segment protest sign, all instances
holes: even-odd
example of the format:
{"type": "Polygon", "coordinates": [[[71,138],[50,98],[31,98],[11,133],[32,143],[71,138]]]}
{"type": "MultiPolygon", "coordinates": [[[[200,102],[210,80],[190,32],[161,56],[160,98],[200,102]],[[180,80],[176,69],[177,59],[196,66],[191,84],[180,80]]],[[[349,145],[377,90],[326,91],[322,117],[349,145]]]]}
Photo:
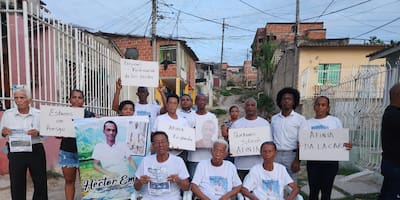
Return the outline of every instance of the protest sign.
{"type": "Polygon", "coordinates": [[[73,127],[73,118],[84,118],[84,108],[73,107],[69,107],[51,106],[41,105],[40,110],[40,134],[44,136],[72,137],[75,137],[75,133],[73,127]]]}
{"type": "Polygon", "coordinates": [[[272,136],[270,132],[270,128],[266,126],[267,127],[247,128],[239,128],[229,129],[229,137],[230,153],[234,156],[260,155],[260,146],[263,142],[268,141],[272,141],[272,136]]]}
{"type": "Polygon", "coordinates": [[[158,87],[159,83],[159,65],[157,62],[151,61],[143,61],[127,59],[121,59],[121,85],[132,86],[154,87],[158,87]]]}
{"type": "Polygon", "coordinates": [[[301,130],[299,135],[300,151],[300,160],[314,160],[337,161],[349,161],[349,151],[344,147],[344,143],[349,142],[349,129],[319,129],[317,130],[301,130]]]}

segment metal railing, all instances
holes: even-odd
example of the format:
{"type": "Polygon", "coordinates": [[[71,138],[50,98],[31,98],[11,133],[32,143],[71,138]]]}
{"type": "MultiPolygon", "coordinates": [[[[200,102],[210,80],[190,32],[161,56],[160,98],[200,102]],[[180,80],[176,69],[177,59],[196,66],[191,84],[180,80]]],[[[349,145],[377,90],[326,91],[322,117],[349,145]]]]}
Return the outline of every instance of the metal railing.
{"type": "Polygon", "coordinates": [[[400,66],[393,67],[389,66],[388,69],[378,69],[360,72],[354,79],[340,83],[336,86],[321,88],[319,95],[325,95],[331,98],[331,110],[337,117],[341,119],[345,127],[350,128],[350,137],[357,150],[357,160],[352,160],[354,164],[360,168],[379,171],[381,159],[381,141],[380,137],[381,119],[383,112],[388,103],[388,91],[393,84],[399,81],[398,75],[400,66]]]}
{"type": "MultiPolygon", "coordinates": [[[[12,108],[12,89],[21,86],[28,88],[32,92],[33,106],[38,107],[42,104],[68,105],[68,97],[71,89],[79,88],[85,92],[87,108],[99,114],[110,115],[116,114],[110,110],[115,87],[115,82],[120,73],[120,56],[117,50],[110,42],[71,25],[67,25],[53,18],[47,10],[34,1],[12,1],[4,0],[1,5],[0,11],[1,15],[1,24],[0,31],[2,38],[0,45],[2,52],[0,59],[0,72],[1,76],[0,85],[0,100],[3,108],[12,108]]],[[[127,98],[128,87],[123,89],[121,97],[127,98]]]]}

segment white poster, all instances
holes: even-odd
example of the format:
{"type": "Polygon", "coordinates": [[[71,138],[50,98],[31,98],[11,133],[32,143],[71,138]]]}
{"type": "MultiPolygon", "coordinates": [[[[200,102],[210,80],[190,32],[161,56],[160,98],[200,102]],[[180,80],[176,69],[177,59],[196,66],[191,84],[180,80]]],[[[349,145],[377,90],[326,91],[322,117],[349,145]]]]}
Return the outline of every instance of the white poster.
{"type": "Polygon", "coordinates": [[[208,118],[197,118],[196,121],[196,126],[195,130],[196,138],[196,148],[211,148],[214,141],[217,140],[218,136],[218,122],[216,118],[212,117],[208,118]]]}
{"type": "Polygon", "coordinates": [[[167,133],[169,140],[171,150],[172,149],[177,149],[195,151],[196,146],[195,145],[196,136],[195,135],[195,131],[193,128],[187,127],[176,126],[172,124],[159,124],[159,128],[158,129],[167,133]]]}
{"type": "Polygon", "coordinates": [[[260,155],[260,147],[262,143],[268,141],[272,141],[272,136],[269,127],[259,127],[255,128],[245,128],[229,129],[229,138],[230,152],[234,157],[237,156],[260,155]]]}
{"type": "Polygon", "coordinates": [[[25,130],[21,129],[12,129],[11,132],[12,132],[9,136],[9,141],[8,139],[10,150],[10,152],[32,152],[32,143],[31,136],[27,134],[27,133],[25,130]]]}
{"type": "Polygon", "coordinates": [[[301,130],[299,135],[300,151],[300,160],[314,160],[337,161],[349,161],[349,151],[344,147],[344,143],[349,142],[349,129],[320,129],[318,130],[301,130]]]}
{"type": "Polygon", "coordinates": [[[155,87],[158,87],[159,83],[159,65],[157,62],[151,61],[142,61],[127,59],[121,59],[121,79],[122,85],[131,86],[155,87]]]}
{"type": "Polygon", "coordinates": [[[84,108],[70,107],[63,107],[51,106],[41,105],[40,110],[41,110],[40,115],[40,134],[44,136],[48,136],[71,137],[75,137],[75,133],[73,123],[74,118],[84,118],[84,108]]]}

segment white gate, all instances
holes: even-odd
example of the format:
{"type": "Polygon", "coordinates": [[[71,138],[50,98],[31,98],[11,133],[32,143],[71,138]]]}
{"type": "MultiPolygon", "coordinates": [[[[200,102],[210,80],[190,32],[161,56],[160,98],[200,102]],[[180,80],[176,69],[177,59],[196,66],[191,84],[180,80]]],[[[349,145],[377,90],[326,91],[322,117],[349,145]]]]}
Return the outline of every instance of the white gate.
{"type": "Polygon", "coordinates": [[[23,86],[31,91],[35,108],[41,104],[50,104],[67,105],[70,90],[77,88],[83,90],[85,94],[87,107],[99,114],[108,115],[115,114],[110,110],[115,87],[115,82],[120,73],[120,55],[114,46],[107,40],[97,37],[92,34],[71,25],[67,25],[51,17],[49,12],[39,4],[39,0],[25,1],[17,1],[1,0],[1,24],[0,31],[2,38],[0,45],[2,52],[0,59],[0,72],[1,76],[0,85],[0,99],[2,108],[10,108],[12,104],[12,88],[23,86]]]}

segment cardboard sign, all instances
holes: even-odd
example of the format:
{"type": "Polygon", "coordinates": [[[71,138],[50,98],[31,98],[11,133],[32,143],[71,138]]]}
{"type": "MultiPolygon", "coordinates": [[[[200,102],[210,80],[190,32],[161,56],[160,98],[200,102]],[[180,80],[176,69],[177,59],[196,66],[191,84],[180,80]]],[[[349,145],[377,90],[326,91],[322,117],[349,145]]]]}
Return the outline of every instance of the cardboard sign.
{"type": "Polygon", "coordinates": [[[217,140],[218,136],[218,121],[215,117],[211,117],[209,118],[197,118],[196,121],[196,126],[195,130],[196,134],[196,148],[211,148],[214,141],[217,140]]]}
{"type": "Polygon", "coordinates": [[[159,83],[159,65],[157,62],[151,61],[142,61],[127,59],[121,59],[121,85],[132,86],[154,87],[158,87],[159,83]]]}
{"type": "Polygon", "coordinates": [[[328,129],[310,130],[306,130],[302,129],[304,130],[300,130],[299,138],[300,148],[300,160],[314,160],[337,161],[349,161],[349,151],[344,147],[344,143],[349,142],[349,129],[328,129]]]}
{"type": "Polygon", "coordinates": [[[229,129],[229,139],[230,153],[234,156],[260,155],[260,147],[263,142],[268,141],[272,141],[272,136],[269,127],[258,127],[256,128],[245,128],[229,129]]]}
{"type": "Polygon", "coordinates": [[[196,136],[195,135],[195,130],[192,128],[186,127],[176,126],[172,124],[159,124],[158,130],[166,132],[169,138],[170,148],[175,149],[179,149],[186,150],[195,151],[196,146],[195,145],[196,136]]]}
{"type": "Polygon", "coordinates": [[[72,137],[75,137],[75,132],[73,128],[73,118],[84,118],[84,108],[70,107],[66,107],[48,106],[42,105],[40,108],[41,112],[40,113],[40,134],[44,136],[72,137]]]}

